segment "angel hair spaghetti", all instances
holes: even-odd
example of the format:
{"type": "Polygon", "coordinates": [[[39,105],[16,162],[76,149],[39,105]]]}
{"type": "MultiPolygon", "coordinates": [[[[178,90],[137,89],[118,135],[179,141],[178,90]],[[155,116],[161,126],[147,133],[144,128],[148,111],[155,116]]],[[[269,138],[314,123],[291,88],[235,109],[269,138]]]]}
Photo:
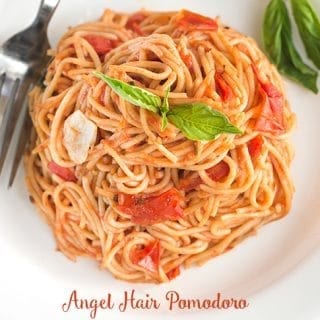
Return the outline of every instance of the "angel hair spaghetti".
{"type": "Polygon", "coordinates": [[[179,275],[181,268],[196,264],[200,265],[232,248],[263,225],[286,215],[290,210],[294,188],[290,177],[289,168],[293,153],[287,139],[295,125],[295,118],[286,99],[281,78],[253,40],[222,24],[219,19],[212,19],[184,10],[177,12],[154,12],[142,11],[129,15],[106,10],[99,21],[87,23],[70,29],[61,39],[56,50],[49,52],[53,59],[48,68],[43,87],[35,87],[30,94],[30,112],[34,127],[29,150],[26,156],[26,179],[31,198],[52,229],[59,250],[74,261],[79,256],[87,256],[97,260],[102,269],[108,269],[116,278],[133,282],[166,282],[179,275]]]}

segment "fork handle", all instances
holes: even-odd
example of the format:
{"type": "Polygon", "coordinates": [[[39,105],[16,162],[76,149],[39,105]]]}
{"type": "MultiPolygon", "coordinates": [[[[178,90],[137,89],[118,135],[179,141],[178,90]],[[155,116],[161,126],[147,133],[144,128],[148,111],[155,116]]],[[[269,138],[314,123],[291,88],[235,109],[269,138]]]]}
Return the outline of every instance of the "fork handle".
{"type": "Polygon", "coordinates": [[[39,30],[46,32],[47,30],[48,25],[49,21],[55,10],[60,1],[61,0],[41,0],[40,8],[39,9],[36,17],[33,23],[32,22],[32,27],[36,27],[39,30]]]}

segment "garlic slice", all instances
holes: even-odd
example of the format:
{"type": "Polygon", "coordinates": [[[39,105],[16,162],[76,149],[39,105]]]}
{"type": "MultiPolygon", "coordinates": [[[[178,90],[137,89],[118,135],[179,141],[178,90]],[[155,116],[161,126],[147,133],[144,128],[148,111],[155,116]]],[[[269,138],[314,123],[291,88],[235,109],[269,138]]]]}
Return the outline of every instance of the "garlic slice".
{"type": "Polygon", "coordinates": [[[97,135],[97,126],[91,121],[79,110],[78,110],[73,113],[65,120],[64,125],[63,131],[64,135],[63,139],[63,143],[68,153],[71,160],[77,164],[81,164],[85,162],[87,158],[89,149],[91,145],[95,142],[97,135]]]}

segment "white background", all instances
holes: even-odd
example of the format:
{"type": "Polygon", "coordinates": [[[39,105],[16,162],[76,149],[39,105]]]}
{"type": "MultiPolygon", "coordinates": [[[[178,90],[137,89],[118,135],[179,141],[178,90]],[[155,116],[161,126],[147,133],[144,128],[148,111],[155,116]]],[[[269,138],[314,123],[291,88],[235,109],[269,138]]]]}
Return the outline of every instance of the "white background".
{"type": "MultiPolygon", "coordinates": [[[[0,179],[0,320],[31,319],[50,319],[69,320],[89,319],[89,311],[79,311],[61,312],[61,306],[68,298],[72,290],[76,289],[82,298],[102,298],[108,293],[112,293],[114,300],[120,300],[125,290],[135,289],[139,298],[148,293],[162,302],[163,308],[159,311],[134,312],[98,311],[97,319],[190,319],[196,317],[200,319],[246,319],[270,319],[313,320],[320,319],[320,187],[319,142],[320,96],[311,93],[287,81],[288,94],[299,123],[294,138],[296,156],[292,170],[297,189],[292,212],[284,219],[263,228],[256,237],[250,238],[234,250],[213,260],[201,268],[193,268],[186,271],[175,281],[164,285],[132,285],[113,279],[106,271],[99,271],[94,262],[82,259],[75,263],[71,262],[55,250],[54,240],[49,229],[37,214],[33,206],[29,203],[23,180],[23,171],[21,167],[18,178],[12,190],[6,190],[8,165],[0,179]],[[172,313],[167,311],[164,296],[168,290],[177,290],[183,298],[214,298],[218,291],[225,297],[246,298],[251,306],[244,311],[215,311],[193,312],[189,311],[172,313]]],[[[54,44],[68,26],[97,18],[105,7],[126,11],[133,11],[143,7],[155,10],[179,9],[183,7],[213,16],[220,15],[225,22],[260,41],[262,15],[268,0],[182,0],[131,0],[91,1],[62,0],[49,28],[50,40],[54,44]]],[[[28,25],[35,14],[39,1],[0,0],[0,43],[17,31],[28,25]]],[[[319,14],[320,10],[320,1],[312,0],[319,14]]]]}

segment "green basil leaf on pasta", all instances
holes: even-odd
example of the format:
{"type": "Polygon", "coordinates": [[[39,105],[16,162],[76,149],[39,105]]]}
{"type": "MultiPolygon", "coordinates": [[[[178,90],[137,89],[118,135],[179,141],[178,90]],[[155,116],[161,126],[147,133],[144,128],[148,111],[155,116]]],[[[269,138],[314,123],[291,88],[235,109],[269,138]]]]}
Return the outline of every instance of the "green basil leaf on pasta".
{"type": "Polygon", "coordinates": [[[164,98],[161,107],[160,105],[161,118],[162,116],[161,123],[161,131],[162,131],[166,128],[168,124],[167,113],[169,110],[169,106],[168,97],[170,90],[170,88],[168,88],[165,93],[165,97],[164,98]]]}
{"type": "Polygon", "coordinates": [[[126,83],[117,79],[112,78],[100,72],[95,71],[93,74],[108,84],[110,88],[125,100],[135,105],[153,112],[156,113],[158,112],[161,105],[161,101],[160,97],[144,89],[126,83]]]}
{"type": "Polygon", "coordinates": [[[292,30],[289,16],[287,8],[283,0],[272,0],[267,7],[264,18],[263,27],[263,41],[264,47],[268,54],[272,62],[276,65],[280,72],[295,81],[303,85],[303,86],[316,93],[318,92],[317,83],[317,72],[304,63],[293,43],[292,30]]]}
{"type": "Polygon", "coordinates": [[[160,113],[162,118],[161,121],[161,130],[165,129],[168,123],[168,120],[183,132],[186,137],[192,140],[212,140],[222,133],[228,133],[237,134],[242,132],[239,129],[232,125],[226,116],[220,112],[212,109],[205,104],[201,103],[184,104],[175,106],[170,109],[168,100],[169,88],[166,92],[162,102],[161,98],[146,90],[135,86],[130,85],[122,81],[110,77],[100,72],[94,72],[94,75],[107,83],[111,88],[115,92],[124,99],[134,105],[142,107],[155,113],[160,113]]]}
{"type": "Polygon", "coordinates": [[[305,47],[308,56],[320,70],[320,22],[319,18],[308,0],[291,0],[291,3],[294,16],[300,35],[305,47]]]}
{"type": "Polygon", "coordinates": [[[167,114],[168,119],[178,128],[182,131],[185,136],[191,140],[200,140],[207,141],[215,139],[220,133],[227,133],[238,134],[243,133],[238,128],[233,125],[225,115],[218,111],[211,109],[208,105],[201,103],[193,103],[191,104],[185,104],[172,106],[167,114]]]}

